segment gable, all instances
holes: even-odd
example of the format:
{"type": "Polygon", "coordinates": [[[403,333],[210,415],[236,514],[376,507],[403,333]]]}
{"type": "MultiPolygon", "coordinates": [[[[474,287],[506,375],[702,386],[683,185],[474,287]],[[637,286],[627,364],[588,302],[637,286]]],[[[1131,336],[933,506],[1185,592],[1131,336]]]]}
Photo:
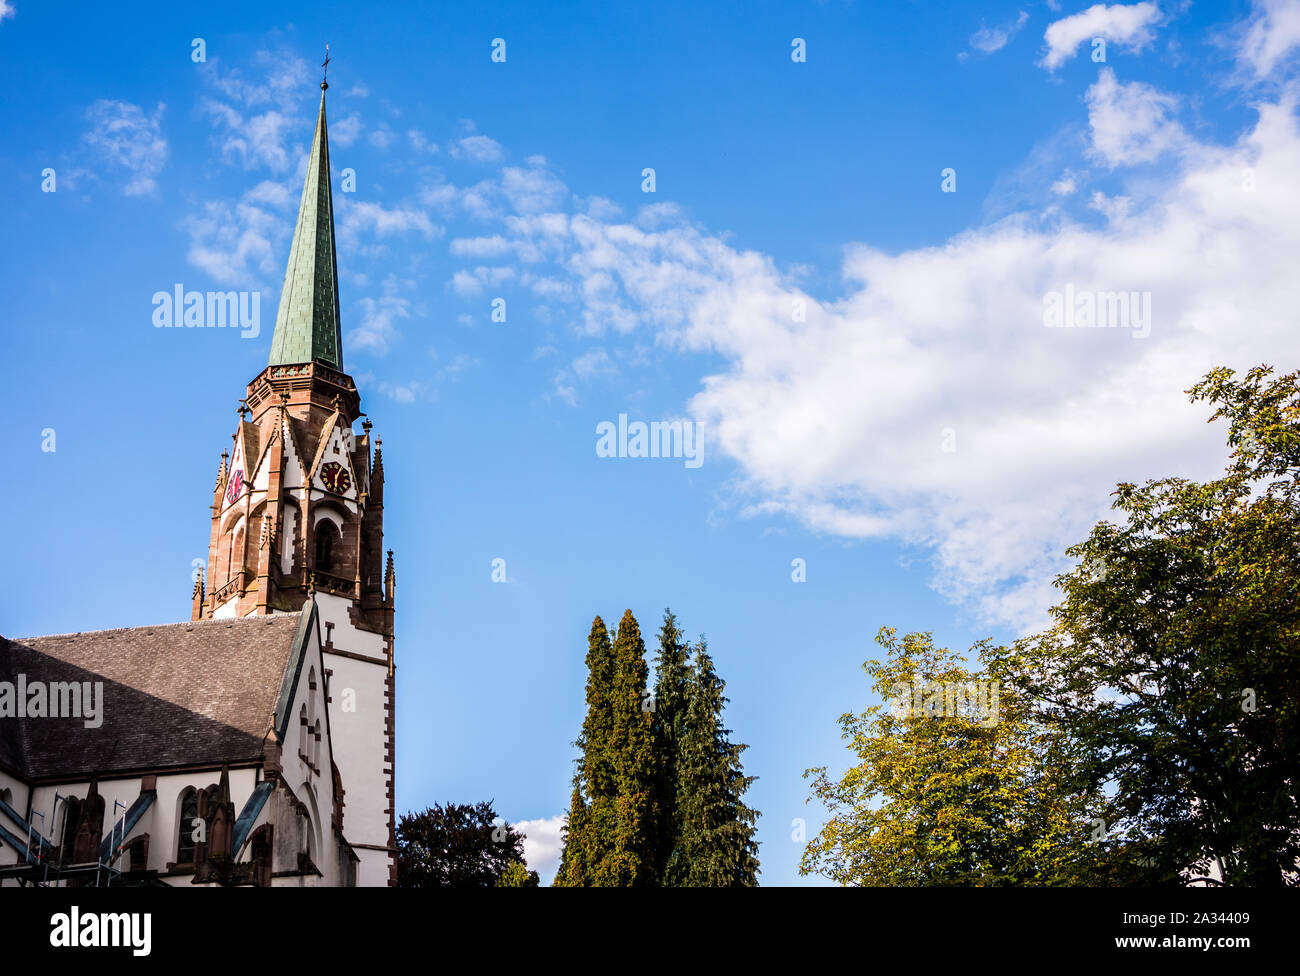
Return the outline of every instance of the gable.
{"type": "Polygon", "coordinates": [[[254,465],[258,458],[258,433],[255,425],[241,420],[237,429],[223,499],[223,511],[242,498],[251,485],[254,465]]]}
{"type": "MultiPolygon", "coordinates": [[[[351,431],[341,424],[336,413],[326,422],[310,472],[311,486],[351,503],[358,499],[359,481],[351,453],[351,431]]],[[[349,508],[355,509],[355,504],[349,504],[349,508]]]]}

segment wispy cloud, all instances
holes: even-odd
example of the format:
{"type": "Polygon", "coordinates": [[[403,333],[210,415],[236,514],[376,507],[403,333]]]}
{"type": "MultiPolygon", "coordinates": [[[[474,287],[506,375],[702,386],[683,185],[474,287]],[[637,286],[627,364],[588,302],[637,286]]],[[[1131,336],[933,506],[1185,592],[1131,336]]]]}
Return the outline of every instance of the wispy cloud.
{"type": "MultiPolygon", "coordinates": [[[[480,134],[471,134],[451,142],[449,151],[454,159],[485,163],[499,161],[503,156],[503,147],[495,140],[480,134]]],[[[472,122],[466,122],[464,126],[473,133],[474,127],[472,122]]]]}
{"type": "Polygon", "coordinates": [[[369,350],[381,354],[386,353],[395,335],[394,320],[410,318],[410,301],[396,296],[383,296],[379,298],[361,298],[358,303],[362,314],[362,323],[348,334],[348,342],[353,348],[369,350]]]}
{"type": "Polygon", "coordinates": [[[168,144],[161,132],[161,121],[165,107],[161,102],[150,115],[137,105],[100,98],[87,109],[85,116],[90,125],[82,139],[98,157],[96,171],[125,173],[127,179],[121,191],[128,196],[152,193],[157,189],[156,178],[164,167],[168,153],[168,144]]]}
{"type": "Polygon", "coordinates": [[[1246,32],[1240,50],[1240,59],[1249,64],[1257,78],[1262,78],[1272,73],[1285,57],[1300,45],[1300,4],[1292,0],[1257,0],[1254,15],[1246,26],[1246,32]]]}
{"type": "Polygon", "coordinates": [[[1024,25],[1028,19],[1028,13],[1020,11],[1016,19],[998,27],[988,27],[982,23],[981,28],[972,35],[969,42],[971,47],[984,53],[993,53],[1003,48],[1009,41],[1024,25]]]}
{"type": "Polygon", "coordinates": [[[238,204],[214,201],[204,204],[200,212],[182,222],[190,237],[187,261],[208,274],[216,283],[247,288],[267,287],[279,284],[275,279],[283,270],[283,251],[289,237],[291,225],[288,218],[271,213],[262,204],[268,202],[266,198],[275,195],[274,184],[264,183],[253,189],[238,204]]]}
{"type": "Polygon", "coordinates": [[[309,71],[306,61],[293,55],[262,50],[255,55],[253,63],[261,69],[261,76],[255,81],[248,80],[240,70],[226,68],[216,59],[210,64],[210,84],[215,94],[200,99],[200,109],[213,121],[214,140],[223,159],[248,169],[266,167],[276,172],[283,172],[297,166],[297,154],[291,150],[290,142],[310,137],[310,130],[303,128],[298,108],[307,98],[309,71]]]}

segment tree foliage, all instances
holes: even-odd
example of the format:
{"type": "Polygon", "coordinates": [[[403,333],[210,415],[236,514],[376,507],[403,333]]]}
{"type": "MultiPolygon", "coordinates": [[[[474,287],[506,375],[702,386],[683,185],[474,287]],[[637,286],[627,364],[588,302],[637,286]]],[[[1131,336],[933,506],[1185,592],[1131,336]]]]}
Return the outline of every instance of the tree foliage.
{"type": "Polygon", "coordinates": [[[419,813],[408,813],[401,818],[396,831],[398,878],[398,887],[488,887],[498,885],[508,870],[514,878],[521,869],[532,885],[537,885],[537,872],[528,872],[524,861],[523,836],[507,823],[497,823],[498,819],[490,801],[474,804],[436,804],[419,813]]]}
{"type": "Polygon", "coordinates": [[[676,886],[709,887],[756,886],[759,865],[754,835],[758,812],[747,806],[742,797],[755,778],[744,774],[740,757],[747,746],[730,742],[730,730],[723,727],[724,683],[717,674],[703,638],[694,647],[694,661],[687,676],[688,697],[685,720],[675,744],[677,791],[674,815],[677,827],[675,844],[668,856],[664,883],[676,886]]]}
{"type": "MultiPolygon", "coordinates": [[[[1089,817],[1088,803],[1063,793],[1056,775],[1064,748],[1035,723],[1023,700],[995,685],[995,675],[965,667],[966,658],[934,645],[929,634],[913,633],[899,639],[893,629],[884,627],[876,637],[887,657],[863,665],[884,704],[840,716],[841,731],[856,761],[837,781],[822,767],[809,770],[814,796],[828,808],[831,817],[804,850],[800,872],[821,874],[844,885],[893,886],[1050,884],[1075,877],[1089,817]]],[[[991,651],[986,642],[974,646],[970,652],[982,661],[991,651]]]]}
{"type": "Polygon", "coordinates": [[[1080,566],[1057,580],[1065,595],[1049,632],[1019,643],[1003,665],[1051,723],[1077,745],[1079,788],[1109,793],[1107,862],[1126,883],[1160,883],[1216,874],[1226,884],[1276,885],[1296,882],[1300,849],[1300,507],[1300,394],[1295,373],[1275,377],[1269,367],[1257,367],[1239,378],[1228,368],[1215,369],[1189,391],[1192,401],[1214,405],[1212,420],[1227,420],[1230,459],[1223,477],[1203,484],[1177,477],[1118,486],[1113,507],[1122,517],[1098,524],[1085,541],[1069,550],[1080,566]]]}
{"type": "MultiPolygon", "coordinates": [[[[1300,382],[1263,365],[1240,376],[1225,367],[1211,371],[1187,393],[1214,408],[1210,421],[1226,421],[1229,461],[1222,477],[1203,483],[1176,477],[1119,485],[1114,495],[1115,519],[1098,523],[1083,542],[1066,551],[1078,567],[1056,579],[1062,595],[1047,631],[1003,647],[977,645],[986,677],[1000,681],[1002,721],[989,729],[926,716],[894,717],[875,707],[840,720],[858,762],[838,783],[817,768],[813,793],[831,808],[832,818],[805,852],[802,867],[850,884],[1025,883],[1297,885],[1300,873],[1300,382]]],[[[921,634],[898,640],[886,629],[880,637],[891,659],[867,666],[882,696],[896,680],[962,680],[974,676],[921,634]]]]}
{"type": "Polygon", "coordinates": [[[654,847],[657,830],[652,729],[646,694],[647,670],[639,628],[630,610],[625,613],[612,644],[601,617],[593,621],[588,651],[587,713],[577,745],[581,752],[575,779],[569,821],[565,828],[561,866],[554,883],[558,886],[628,886],[654,884],[654,847]]]}
{"type": "Polygon", "coordinates": [[[722,885],[755,884],[758,867],[753,824],[758,815],[740,800],[753,777],[745,777],[738,757],[745,746],[731,744],[722,725],[723,686],[703,645],[698,645],[695,665],[674,616],[667,610],[659,636],[658,671],[653,700],[646,693],[648,674],[639,624],[627,610],[611,643],[599,616],[589,636],[587,703],[568,818],[556,886],[722,885]]]}
{"type": "Polygon", "coordinates": [[[666,609],[659,635],[659,649],[656,662],[656,680],[654,700],[654,727],[656,799],[661,813],[656,848],[655,872],[663,885],[680,885],[682,871],[677,867],[670,869],[670,859],[680,865],[683,856],[672,859],[681,834],[680,819],[677,812],[679,787],[678,756],[684,740],[691,687],[691,674],[688,645],[674,615],[666,609]]]}

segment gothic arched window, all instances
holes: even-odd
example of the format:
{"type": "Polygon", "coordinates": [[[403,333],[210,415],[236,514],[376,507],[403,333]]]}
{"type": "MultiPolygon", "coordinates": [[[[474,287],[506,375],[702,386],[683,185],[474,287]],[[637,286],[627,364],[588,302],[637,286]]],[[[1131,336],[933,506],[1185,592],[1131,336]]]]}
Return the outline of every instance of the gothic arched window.
{"type": "Polygon", "coordinates": [[[177,864],[193,864],[195,851],[194,828],[198,819],[198,792],[192,787],[188,787],[182,792],[179,805],[177,864]]]}
{"type": "Polygon", "coordinates": [[[64,818],[61,836],[61,848],[64,853],[63,861],[70,862],[81,814],[81,801],[75,797],[67,797],[63,803],[64,818]]]}
{"type": "Polygon", "coordinates": [[[302,762],[310,762],[310,740],[312,733],[312,728],[309,722],[306,703],[300,707],[300,726],[299,757],[302,762]]]}
{"type": "Polygon", "coordinates": [[[72,856],[69,860],[73,863],[86,863],[97,860],[100,840],[103,834],[105,805],[103,797],[99,795],[94,781],[92,781],[90,790],[85,800],[80,803],[80,813],[75,831],[72,856]]]}
{"type": "Polygon", "coordinates": [[[321,572],[332,573],[335,549],[341,541],[341,533],[332,520],[323,519],[317,524],[316,531],[315,560],[315,569],[321,572]]]}
{"type": "Polygon", "coordinates": [[[231,545],[228,564],[229,568],[228,578],[232,579],[244,569],[245,546],[244,542],[245,536],[244,526],[242,520],[231,536],[231,545]]]}

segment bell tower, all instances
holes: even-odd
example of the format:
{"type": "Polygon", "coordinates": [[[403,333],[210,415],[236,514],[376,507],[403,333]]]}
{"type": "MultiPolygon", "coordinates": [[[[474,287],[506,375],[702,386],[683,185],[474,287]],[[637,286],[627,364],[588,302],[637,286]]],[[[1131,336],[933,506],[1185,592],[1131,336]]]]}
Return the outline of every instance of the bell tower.
{"type": "Polygon", "coordinates": [[[392,550],[385,555],[383,540],[384,474],[381,441],[371,439],[372,424],[360,410],[360,393],[343,367],[324,81],[322,96],[267,367],[247,385],[229,451],[223,452],[214,491],[206,584],[195,583],[192,618],[225,618],[298,611],[311,599],[319,609],[326,666],[329,719],[335,760],[344,793],[343,832],[359,856],[358,885],[396,885],[394,783],[394,575],[392,550]]]}

